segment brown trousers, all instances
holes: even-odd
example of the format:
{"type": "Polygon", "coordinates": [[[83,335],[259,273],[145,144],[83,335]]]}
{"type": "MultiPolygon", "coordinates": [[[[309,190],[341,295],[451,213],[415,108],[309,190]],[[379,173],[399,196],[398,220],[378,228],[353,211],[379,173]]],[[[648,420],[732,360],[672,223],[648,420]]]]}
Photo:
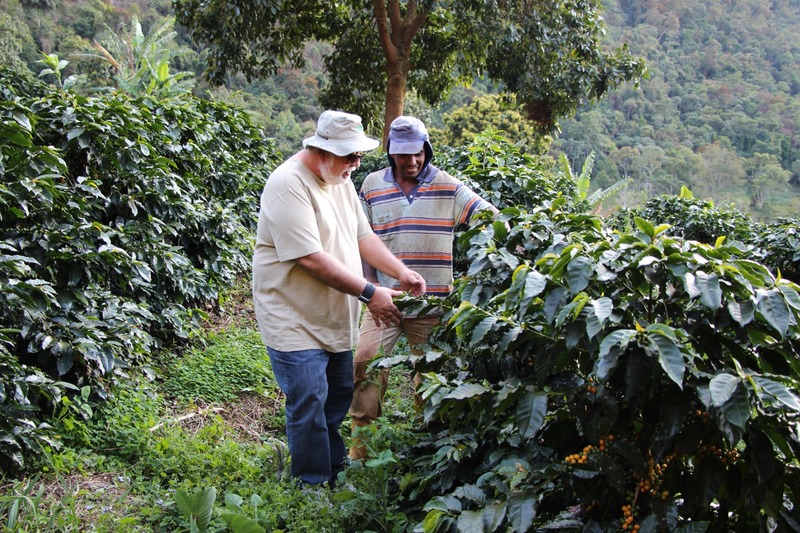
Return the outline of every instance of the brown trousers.
{"type": "MultiPolygon", "coordinates": [[[[397,325],[389,327],[376,324],[368,308],[362,318],[359,339],[354,358],[354,393],[350,411],[351,418],[364,426],[382,415],[383,399],[387,389],[389,374],[388,368],[368,376],[367,370],[368,362],[378,354],[381,345],[386,356],[390,356],[401,334],[405,334],[412,353],[417,354],[421,353],[419,346],[427,343],[432,330],[440,321],[441,316],[429,316],[418,318],[405,318],[397,325]]],[[[419,377],[414,375],[414,385],[418,385],[419,377]]]]}

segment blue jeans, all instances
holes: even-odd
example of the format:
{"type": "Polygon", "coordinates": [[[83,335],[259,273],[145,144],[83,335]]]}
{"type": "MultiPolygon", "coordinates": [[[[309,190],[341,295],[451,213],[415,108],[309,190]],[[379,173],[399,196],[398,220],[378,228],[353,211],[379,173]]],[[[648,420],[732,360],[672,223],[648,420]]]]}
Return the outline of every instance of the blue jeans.
{"type": "Polygon", "coordinates": [[[347,451],[339,429],[351,404],[353,393],[353,362],[352,351],[334,353],[319,349],[283,352],[267,347],[273,371],[279,386],[285,395],[286,429],[291,460],[291,475],[306,483],[317,484],[328,482],[332,486],[339,471],[343,470],[343,464],[347,451]]]}

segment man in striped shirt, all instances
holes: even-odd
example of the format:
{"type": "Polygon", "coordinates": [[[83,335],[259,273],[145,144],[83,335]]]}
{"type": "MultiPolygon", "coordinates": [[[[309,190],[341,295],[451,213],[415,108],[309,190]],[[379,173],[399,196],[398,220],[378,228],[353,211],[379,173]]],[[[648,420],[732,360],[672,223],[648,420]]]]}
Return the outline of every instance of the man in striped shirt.
{"type": "MultiPolygon", "coordinates": [[[[453,279],[452,248],[454,227],[467,222],[478,212],[484,209],[497,210],[454,177],[432,165],[433,151],[425,125],[415,117],[401,116],[392,121],[386,147],[390,166],[366,176],[360,192],[360,198],[374,232],[404,264],[424,277],[428,295],[445,296],[451,291],[453,279]]],[[[389,326],[377,323],[367,309],[363,317],[354,362],[355,389],[350,411],[353,427],[366,426],[382,414],[382,402],[388,382],[388,369],[372,376],[366,373],[367,363],[383,348],[384,354],[389,355],[400,336],[405,334],[411,349],[427,343],[431,330],[439,323],[440,315],[413,316],[405,314],[399,323],[389,326]]],[[[374,284],[391,288],[398,287],[398,281],[365,264],[365,278],[374,284]]],[[[364,446],[357,440],[350,450],[352,460],[365,457],[364,446]]]]}

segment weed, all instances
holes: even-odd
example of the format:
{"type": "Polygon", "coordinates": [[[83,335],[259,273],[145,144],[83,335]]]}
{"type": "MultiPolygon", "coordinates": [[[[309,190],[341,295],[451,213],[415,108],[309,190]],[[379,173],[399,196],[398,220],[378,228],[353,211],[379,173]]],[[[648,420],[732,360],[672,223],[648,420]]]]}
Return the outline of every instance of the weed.
{"type": "Polygon", "coordinates": [[[7,530],[108,532],[189,531],[204,525],[206,531],[307,531],[322,532],[361,531],[366,523],[377,530],[405,520],[400,513],[393,513],[388,495],[393,483],[392,446],[399,446],[394,439],[411,423],[404,411],[410,409],[412,394],[407,373],[397,368],[390,377],[387,417],[369,430],[370,450],[375,459],[348,474],[337,491],[302,489],[290,478],[288,449],[283,437],[283,405],[260,338],[253,329],[230,329],[209,335],[206,345],[166,364],[166,381],[132,380],[115,385],[108,400],[93,406],[81,394],[67,402],[54,422],[63,445],[57,450],[49,448],[39,466],[40,476],[26,481],[12,481],[0,494],[0,527],[16,524],[7,530]],[[205,494],[204,505],[209,504],[208,491],[212,487],[219,497],[211,501],[213,512],[189,505],[197,494],[205,494]]]}
{"type": "Polygon", "coordinates": [[[2,531],[112,532],[137,531],[138,520],[127,515],[131,510],[131,504],[128,500],[128,486],[109,475],[91,477],[85,476],[79,481],[74,478],[45,479],[39,475],[24,481],[16,481],[0,490],[0,520],[6,519],[2,531]]]}
{"type": "Polygon", "coordinates": [[[166,410],[164,398],[149,384],[136,381],[131,381],[114,388],[111,398],[98,407],[91,429],[94,450],[134,461],[149,448],[153,439],[150,430],[164,414],[166,410]]]}
{"type": "MultiPolygon", "coordinates": [[[[253,493],[231,491],[225,495],[225,514],[248,518],[262,527],[267,531],[310,532],[328,533],[345,531],[342,526],[340,510],[335,507],[331,500],[333,493],[323,488],[311,490],[299,486],[293,481],[269,480],[253,493]]],[[[229,517],[225,520],[230,524],[236,522],[247,523],[245,519],[229,517]]],[[[233,531],[245,531],[245,529],[233,529],[233,531]]]]}
{"type": "Polygon", "coordinates": [[[405,448],[415,437],[412,431],[389,423],[383,418],[370,425],[356,429],[355,434],[366,446],[369,458],[365,460],[353,462],[340,476],[340,489],[333,494],[332,500],[339,505],[342,521],[350,531],[378,531],[382,532],[403,531],[409,525],[406,516],[397,508],[394,496],[398,489],[397,468],[402,458],[394,450],[405,448]]]}
{"type": "Polygon", "coordinates": [[[184,402],[199,400],[207,402],[223,402],[235,400],[240,392],[249,392],[262,393],[268,385],[276,387],[268,362],[266,352],[258,332],[232,329],[210,335],[208,347],[191,351],[168,369],[168,376],[164,386],[165,392],[184,402]]]}

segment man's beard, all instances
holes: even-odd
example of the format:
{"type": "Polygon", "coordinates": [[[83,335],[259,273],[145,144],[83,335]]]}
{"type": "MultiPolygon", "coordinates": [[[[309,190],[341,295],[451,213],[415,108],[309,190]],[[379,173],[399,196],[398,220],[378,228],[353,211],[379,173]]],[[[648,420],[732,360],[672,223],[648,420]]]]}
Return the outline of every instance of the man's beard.
{"type": "Polygon", "coordinates": [[[325,157],[319,164],[320,179],[327,184],[337,185],[342,184],[348,181],[350,175],[350,171],[347,171],[347,177],[342,175],[346,172],[334,173],[332,169],[335,163],[335,159],[334,155],[329,157],[325,157]]]}

